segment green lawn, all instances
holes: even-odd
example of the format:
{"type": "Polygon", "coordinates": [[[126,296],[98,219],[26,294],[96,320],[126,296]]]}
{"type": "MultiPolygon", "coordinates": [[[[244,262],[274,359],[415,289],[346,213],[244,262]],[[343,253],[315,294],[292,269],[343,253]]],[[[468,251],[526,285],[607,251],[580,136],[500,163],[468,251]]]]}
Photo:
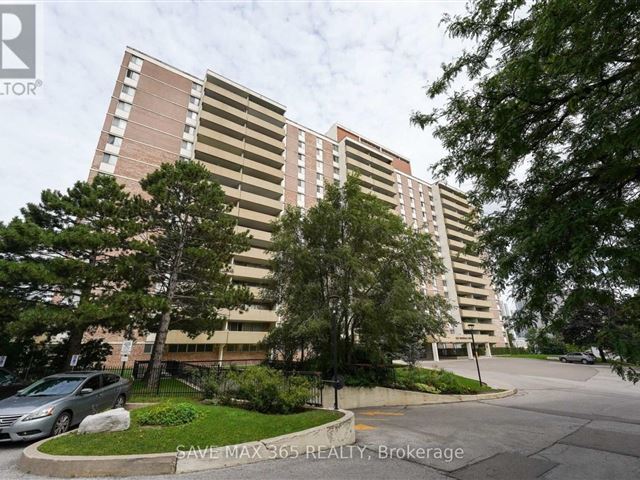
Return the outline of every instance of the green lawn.
{"type": "Polygon", "coordinates": [[[165,378],[160,380],[158,394],[153,390],[148,389],[143,380],[134,380],[131,389],[131,397],[130,401],[137,402],[147,402],[158,399],[178,397],[187,397],[191,396],[195,397],[200,396],[196,389],[177,379],[171,378],[165,378]]]}
{"type": "Polygon", "coordinates": [[[460,376],[448,371],[437,369],[413,368],[404,367],[395,369],[395,374],[396,380],[394,386],[411,390],[420,390],[415,388],[415,384],[422,384],[437,388],[441,394],[474,394],[493,391],[497,391],[486,385],[480,385],[477,379],[472,379],[460,376]]]}
{"type": "Polygon", "coordinates": [[[210,446],[224,446],[274,437],[314,427],[338,419],[342,413],[323,410],[308,410],[300,413],[287,415],[270,415],[237,408],[197,404],[199,417],[190,424],[171,427],[143,427],[138,424],[137,418],[142,409],[131,411],[132,425],[128,431],[81,435],[74,433],[45,442],[38,449],[44,453],[60,455],[114,455],[174,452],[178,446],[199,446],[203,448],[210,446]]]}

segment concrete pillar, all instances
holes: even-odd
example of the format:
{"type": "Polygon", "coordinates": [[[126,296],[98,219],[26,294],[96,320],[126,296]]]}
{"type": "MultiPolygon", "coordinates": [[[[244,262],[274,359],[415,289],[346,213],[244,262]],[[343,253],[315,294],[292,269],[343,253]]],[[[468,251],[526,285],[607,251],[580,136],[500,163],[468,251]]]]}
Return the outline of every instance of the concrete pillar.
{"type": "Polygon", "coordinates": [[[467,354],[469,359],[473,359],[474,357],[474,355],[471,343],[466,343],[467,350],[467,354]]]}
{"type": "Polygon", "coordinates": [[[439,361],[438,345],[437,342],[431,343],[433,355],[433,360],[437,362],[439,361]]]}
{"type": "Polygon", "coordinates": [[[220,364],[221,365],[222,365],[223,355],[225,345],[224,344],[220,344],[219,347],[219,351],[218,360],[220,364]]]}
{"type": "Polygon", "coordinates": [[[485,356],[488,357],[492,357],[491,349],[490,344],[491,343],[486,343],[485,346],[485,356]]]}

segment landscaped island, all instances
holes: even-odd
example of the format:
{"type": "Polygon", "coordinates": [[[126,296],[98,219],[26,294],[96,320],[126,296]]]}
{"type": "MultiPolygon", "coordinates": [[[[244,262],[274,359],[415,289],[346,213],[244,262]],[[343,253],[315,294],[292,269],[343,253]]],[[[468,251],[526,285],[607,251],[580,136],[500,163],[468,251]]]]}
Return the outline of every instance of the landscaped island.
{"type": "Polygon", "coordinates": [[[45,442],[38,448],[41,452],[54,455],[118,455],[175,452],[179,446],[187,449],[192,445],[201,447],[230,445],[270,438],[311,428],[333,421],[341,417],[343,413],[323,410],[306,410],[302,412],[284,415],[266,414],[239,408],[192,403],[196,413],[195,419],[186,424],[171,426],[151,426],[143,425],[145,416],[155,407],[148,407],[131,411],[131,427],[127,431],[79,435],[75,432],[45,442]]]}
{"type": "Polygon", "coordinates": [[[431,369],[415,367],[403,367],[401,368],[370,370],[364,370],[346,377],[345,382],[346,386],[363,387],[384,387],[435,394],[454,394],[469,395],[497,391],[486,384],[480,385],[478,380],[463,377],[442,369],[431,369]]]}

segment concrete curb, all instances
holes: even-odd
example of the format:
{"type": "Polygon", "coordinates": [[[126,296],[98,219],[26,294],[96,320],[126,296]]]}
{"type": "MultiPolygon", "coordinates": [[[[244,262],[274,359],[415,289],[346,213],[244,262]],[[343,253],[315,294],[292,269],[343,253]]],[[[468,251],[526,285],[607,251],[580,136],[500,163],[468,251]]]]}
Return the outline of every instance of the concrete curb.
{"type": "MultiPolygon", "coordinates": [[[[517,393],[517,389],[513,388],[498,392],[494,392],[472,395],[457,395],[433,394],[382,387],[344,387],[339,393],[339,405],[346,409],[393,406],[406,406],[443,404],[496,399],[507,397],[517,393]]],[[[333,399],[326,396],[324,408],[328,408],[328,403],[332,403],[333,399]]]]}
{"type": "Polygon", "coordinates": [[[316,451],[355,443],[355,420],[353,412],[340,410],[343,416],[337,420],[309,429],[264,440],[215,448],[205,445],[184,448],[176,452],[152,454],[104,456],[60,456],[46,454],[38,451],[38,447],[48,439],[41,440],[25,448],[18,463],[18,468],[24,472],[38,475],[64,478],[114,476],[121,477],[130,476],[172,474],[216,469],[253,463],[261,461],[305,455],[316,451]]]}

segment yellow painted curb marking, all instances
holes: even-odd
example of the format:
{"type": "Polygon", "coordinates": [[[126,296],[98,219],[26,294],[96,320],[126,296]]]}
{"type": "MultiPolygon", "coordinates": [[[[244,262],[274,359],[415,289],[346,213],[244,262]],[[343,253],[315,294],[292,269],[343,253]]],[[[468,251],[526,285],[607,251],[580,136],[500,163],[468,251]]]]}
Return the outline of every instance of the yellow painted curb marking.
{"type": "Polygon", "coordinates": [[[363,424],[357,424],[353,427],[356,431],[373,430],[377,428],[375,427],[363,424]]]}
{"type": "Polygon", "coordinates": [[[375,411],[369,411],[365,412],[362,412],[362,415],[373,416],[404,416],[404,413],[396,412],[375,411]]]}

